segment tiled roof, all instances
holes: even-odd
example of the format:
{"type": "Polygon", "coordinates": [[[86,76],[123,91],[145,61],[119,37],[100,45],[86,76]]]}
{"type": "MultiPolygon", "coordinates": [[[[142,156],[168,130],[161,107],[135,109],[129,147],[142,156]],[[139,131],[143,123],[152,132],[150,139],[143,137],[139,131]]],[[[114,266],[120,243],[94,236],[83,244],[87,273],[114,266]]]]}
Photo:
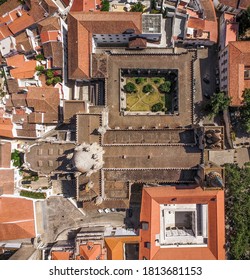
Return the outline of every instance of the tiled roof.
{"type": "Polygon", "coordinates": [[[86,13],[78,12],[71,12],[68,17],[68,26],[69,30],[68,35],[69,79],[81,79],[90,77],[90,58],[92,46],[92,34],[120,34],[129,29],[134,29],[136,34],[141,33],[142,28],[142,24],[141,13],[126,13],[125,17],[123,13],[116,12],[108,13],[110,12],[94,13],[90,12],[86,13]]]}
{"type": "Polygon", "coordinates": [[[72,257],[73,253],[71,252],[56,251],[52,251],[51,256],[51,260],[70,260],[72,257]]]}
{"type": "Polygon", "coordinates": [[[107,250],[107,259],[110,260],[123,260],[124,258],[124,244],[128,243],[130,244],[135,243],[139,243],[140,239],[140,236],[125,236],[121,237],[106,237],[105,239],[105,243],[107,250]]]}
{"type": "Polygon", "coordinates": [[[90,241],[85,244],[80,245],[79,248],[79,253],[80,255],[78,259],[82,257],[86,260],[94,260],[99,259],[97,258],[103,259],[103,250],[102,245],[101,243],[97,244],[91,241],[90,241]]]}
{"type": "Polygon", "coordinates": [[[33,77],[35,73],[36,61],[34,60],[26,60],[24,55],[20,54],[10,57],[6,58],[7,65],[10,66],[15,67],[15,68],[10,70],[10,72],[11,76],[17,79],[30,78],[32,78],[33,77]]]}
{"type": "Polygon", "coordinates": [[[50,16],[52,17],[49,17],[43,20],[38,23],[38,27],[39,33],[52,30],[60,30],[60,18],[55,16],[50,16]]]}
{"type": "Polygon", "coordinates": [[[99,5],[100,8],[101,4],[101,0],[87,0],[89,1],[83,0],[74,0],[71,10],[72,12],[83,11],[83,12],[96,11],[96,5],[99,5]]]}
{"type": "Polygon", "coordinates": [[[13,134],[12,129],[13,131],[13,126],[12,122],[10,118],[0,118],[0,136],[9,138],[13,138],[14,137],[13,134]]]}
{"type": "Polygon", "coordinates": [[[21,106],[26,107],[27,105],[26,100],[27,94],[23,93],[25,94],[18,94],[16,93],[11,95],[12,102],[15,108],[16,107],[23,107],[21,106]]]}
{"type": "Polygon", "coordinates": [[[144,187],[143,189],[140,219],[142,221],[148,222],[148,230],[140,230],[141,242],[139,257],[141,260],[143,257],[154,260],[208,260],[225,259],[225,252],[224,248],[225,240],[224,202],[224,190],[217,190],[205,191],[199,187],[189,187],[185,189],[184,187],[168,187],[144,187]],[[207,247],[190,247],[186,248],[182,247],[168,248],[160,247],[155,244],[155,235],[160,233],[160,204],[208,204],[208,243],[207,247]],[[144,242],[150,242],[150,249],[144,247],[144,242]],[[212,198],[216,198],[215,200],[211,201],[212,198]],[[171,199],[175,199],[174,203],[171,199]]]}
{"type": "Polygon", "coordinates": [[[16,132],[18,137],[37,138],[35,137],[37,137],[36,128],[36,124],[29,124],[31,123],[24,122],[21,129],[17,129],[16,132]]]}
{"type": "Polygon", "coordinates": [[[4,26],[0,26],[0,41],[7,37],[14,35],[10,32],[10,31],[7,25],[2,25],[4,26]]]}
{"type": "Polygon", "coordinates": [[[129,41],[129,48],[146,48],[147,44],[147,40],[143,38],[136,38],[129,41]]]}
{"type": "Polygon", "coordinates": [[[59,92],[57,88],[32,87],[28,87],[27,100],[28,107],[33,107],[35,112],[42,112],[47,113],[44,115],[48,114],[48,116],[52,117],[51,121],[58,120],[58,114],[59,100],[60,102],[59,96],[59,92]]]}
{"type": "Polygon", "coordinates": [[[19,52],[24,52],[22,51],[29,52],[33,50],[33,47],[31,43],[30,39],[27,35],[25,31],[19,34],[20,35],[15,36],[16,42],[16,47],[19,52]]]}
{"type": "Polygon", "coordinates": [[[60,35],[58,31],[56,30],[53,30],[49,31],[43,31],[40,35],[41,40],[42,44],[43,44],[47,42],[56,41],[58,41],[58,40],[60,37],[60,35]]]}
{"type": "Polygon", "coordinates": [[[4,142],[0,140],[0,168],[10,168],[11,154],[11,143],[9,142],[4,142]]]}
{"type": "Polygon", "coordinates": [[[33,201],[22,198],[18,198],[0,197],[0,240],[4,241],[5,240],[10,240],[30,238],[35,237],[34,214],[33,205],[33,201]]]}
{"type": "Polygon", "coordinates": [[[236,22],[235,16],[231,14],[227,13],[224,13],[223,15],[226,22],[225,31],[225,46],[227,46],[230,41],[236,41],[238,36],[238,29],[239,25],[238,22],[236,22]]]}
{"type": "MultiPolygon", "coordinates": [[[[9,169],[9,168],[7,169],[0,169],[0,179],[1,177],[0,184],[0,195],[3,194],[13,194],[14,192],[14,169],[9,169]]],[[[1,224],[0,227],[1,229],[1,224]]]]}
{"type": "Polygon", "coordinates": [[[15,34],[21,31],[34,24],[35,22],[35,21],[32,16],[31,16],[26,12],[22,11],[22,16],[18,18],[13,22],[8,25],[8,27],[13,34],[15,34]]]}
{"type": "Polygon", "coordinates": [[[26,3],[30,9],[29,14],[34,18],[35,22],[37,22],[45,18],[45,13],[47,12],[39,3],[42,1],[38,0],[25,0],[26,3]]]}
{"type": "Polygon", "coordinates": [[[55,67],[62,68],[63,66],[63,47],[61,42],[48,42],[44,44],[43,45],[44,56],[47,58],[52,58],[52,66],[55,67]]]}
{"type": "Polygon", "coordinates": [[[250,4],[249,0],[240,0],[239,7],[241,9],[247,9],[250,5],[250,4]]]}
{"type": "Polygon", "coordinates": [[[9,12],[17,8],[17,7],[21,6],[21,4],[19,0],[8,0],[8,1],[2,4],[0,10],[0,16],[4,15],[4,14],[9,12]]]}
{"type": "Polygon", "coordinates": [[[234,42],[229,42],[228,47],[229,54],[228,69],[229,73],[228,80],[228,95],[232,98],[231,102],[231,106],[240,106],[242,101],[242,94],[244,89],[250,87],[246,80],[244,80],[244,74],[245,66],[250,66],[250,41],[238,41],[234,42]]]}
{"type": "Polygon", "coordinates": [[[19,88],[17,79],[7,79],[6,81],[7,83],[8,91],[10,94],[15,93],[17,93],[19,88]]]}
{"type": "Polygon", "coordinates": [[[228,6],[235,8],[239,7],[238,6],[238,4],[239,0],[219,0],[220,3],[225,5],[228,6]]]}

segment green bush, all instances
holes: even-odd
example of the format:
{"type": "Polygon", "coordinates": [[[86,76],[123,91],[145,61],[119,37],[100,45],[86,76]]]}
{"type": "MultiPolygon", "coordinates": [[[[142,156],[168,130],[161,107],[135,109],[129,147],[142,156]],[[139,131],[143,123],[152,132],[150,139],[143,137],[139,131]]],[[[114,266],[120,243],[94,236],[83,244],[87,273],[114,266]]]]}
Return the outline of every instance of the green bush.
{"type": "Polygon", "coordinates": [[[170,81],[167,81],[165,82],[159,86],[159,90],[163,93],[168,93],[170,91],[171,83],[170,81]]]}
{"type": "Polygon", "coordinates": [[[18,150],[14,150],[13,154],[12,152],[11,155],[11,160],[13,160],[13,164],[15,167],[19,167],[20,168],[22,164],[21,158],[20,156],[20,152],[18,150]]]}
{"type": "Polygon", "coordinates": [[[161,81],[161,79],[159,78],[153,78],[153,82],[156,84],[159,84],[161,81]]]}
{"type": "Polygon", "coordinates": [[[47,78],[51,79],[52,78],[54,77],[54,72],[51,70],[47,70],[46,73],[47,78]]]}
{"type": "Polygon", "coordinates": [[[39,61],[44,60],[44,56],[42,54],[38,54],[36,57],[36,60],[39,61]]]}
{"type": "Polygon", "coordinates": [[[58,77],[54,77],[52,80],[52,84],[55,85],[58,83],[60,83],[62,81],[61,77],[57,76],[58,77]]]}
{"type": "Polygon", "coordinates": [[[152,112],[155,112],[162,111],[163,107],[163,104],[161,103],[157,103],[153,105],[151,109],[152,112]]]}
{"type": "Polygon", "coordinates": [[[141,2],[139,2],[137,3],[133,5],[132,4],[131,12],[143,12],[145,7],[141,2]]]}
{"type": "Polygon", "coordinates": [[[108,0],[102,0],[101,5],[101,11],[109,11],[110,7],[110,4],[108,0]]]}
{"type": "Polygon", "coordinates": [[[136,87],[134,83],[130,82],[128,82],[124,87],[125,92],[130,93],[136,92],[136,87]]]}
{"type": "Polygon", "coordinates": [[[35,199],[45,199],[46,197],[46,193],[38,192],[34,192],[23,190],[21,190],[20,195],[21,196],[22,196],[35,199]]]}
{"type": "Polygon", "coordinates": [[[143,88],[143,90],[142,90],[144,93],[153,92],[154,90],[153,86],[150,84],[146,84],[143,88]]]}
{"type": "Polygon", "coordinates": [[[136,84],[141,84],[145,82],[145,79],[141,77],[139,77],[135,79],[136,84]]]}
{"type": "Polygon", "coordinates": [[[37,66],[35,68],[36,71],[43,72],[45,68],[41,65],[37,66]]]}
{"type": "Polygon", "coordinates": [[[46,85],[49,85],[47,86],[52,85],[53,81],[52,77],[51,79],[47,79],[46,81],[46,85]]]}

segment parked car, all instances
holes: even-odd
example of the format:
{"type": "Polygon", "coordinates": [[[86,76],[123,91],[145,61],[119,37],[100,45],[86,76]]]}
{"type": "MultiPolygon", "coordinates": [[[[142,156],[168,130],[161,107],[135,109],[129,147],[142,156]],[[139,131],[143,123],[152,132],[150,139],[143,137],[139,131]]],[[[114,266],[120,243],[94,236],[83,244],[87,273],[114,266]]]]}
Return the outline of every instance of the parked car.
{"type": "Polygon", "coordinates": [[[110,213],[112,211],[108,208],[106,208],[102,210],[106,213],[110,213]]]}
{"type": "Polygon", "coordinates": [[[114,208],[109,209],[112,211],[110,212],[115,212],[117,210],[114,208]]]}
{"type": "Polygon", "coordinates": [[[99,209],[97,210],[99,213],[103,213],[104,212],[103,209],[99,209]]]}
{"type": "Polygon", "coordinates": [[[211,97],[211,96],[207,91],[206,93],[205,91],[204,96],[206,99],[210,99],[211,97]]]}
{"type": "Polygon", "coordinates": [[[204,76],[203,81],[208,84],[209,82],[209,80],[206,76],[205,78],[204,76]]]}

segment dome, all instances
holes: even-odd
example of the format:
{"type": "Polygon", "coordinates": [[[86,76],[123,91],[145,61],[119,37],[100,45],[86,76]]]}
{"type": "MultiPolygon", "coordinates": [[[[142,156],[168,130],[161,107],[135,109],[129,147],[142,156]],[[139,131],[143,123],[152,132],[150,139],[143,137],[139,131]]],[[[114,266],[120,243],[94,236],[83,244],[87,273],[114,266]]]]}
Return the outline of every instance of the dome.
{"type": "Polygon", "coordinates": [[[100,169],[102,168],[103,164],[103,154],[104,152],[102,148],[96,143],[91,144],[87,144],[83,143],[75,148],[72,160],[73,165],[76,170],[82,173],[87,173],[86,175],[88,176],[100,169]]]}

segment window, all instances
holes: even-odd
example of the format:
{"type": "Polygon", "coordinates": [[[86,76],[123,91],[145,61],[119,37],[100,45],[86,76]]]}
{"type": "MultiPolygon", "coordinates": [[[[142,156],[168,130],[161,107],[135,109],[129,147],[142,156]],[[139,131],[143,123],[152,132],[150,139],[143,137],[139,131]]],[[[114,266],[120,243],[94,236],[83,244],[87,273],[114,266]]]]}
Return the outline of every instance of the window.
{"type": "Polygon", "coordinates": [[[150,249],[151,245],[150,242],[144,242],[144,247],[150,249]]]}

